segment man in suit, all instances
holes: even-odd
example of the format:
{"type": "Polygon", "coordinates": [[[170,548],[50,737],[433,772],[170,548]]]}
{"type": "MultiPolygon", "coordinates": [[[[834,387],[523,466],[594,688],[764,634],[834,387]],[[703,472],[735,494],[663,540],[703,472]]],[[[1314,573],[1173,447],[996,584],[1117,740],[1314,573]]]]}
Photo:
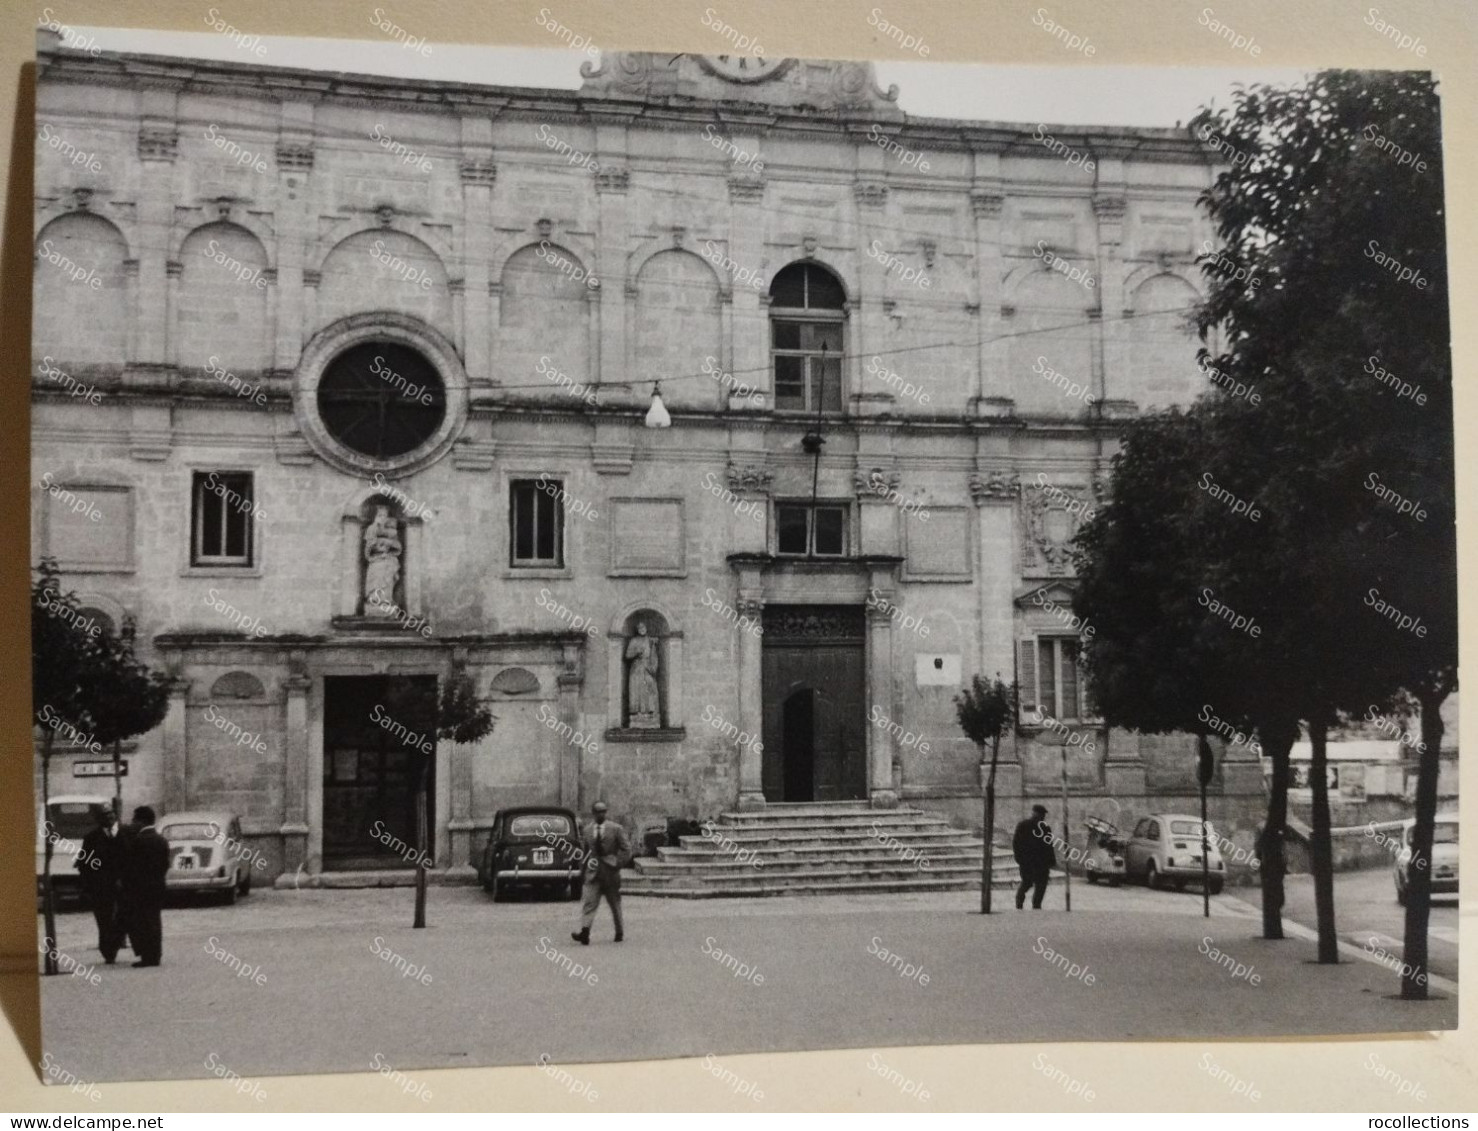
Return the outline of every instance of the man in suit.
{"type": "Polygon", "coordinates": [[[1032,807],[1032,816],[1023,820],[1017,825],[1013,838],[1013,853],[1022,878],[1016,894],[1016,907],[1024,910],[1025,895],[1029,889],[1033,889],[1032,909],[1040,909],[1050,877],[1050,869],[1057,864],[1050,826],[1046,822],[1047,809],[1039,804],[1032,807]]]}
{"type": "Polygon", "coordinates": [[[608,806],[599,800],[592,807],[594,821],[584,829],[583,840],[586,870],[580,927],[571,937],[583,945],[589,945],[591,928],[602,896],[607,900],[615,923],[614,941],[619,943],[624,939],[623,921],[620,897],[620,869],[631,857],[629,839],[623,827],[607,818],[608,806]]]}
{"type": "Polygon", "coordinates": [[[76,862],[81,884],[86,893],[98,929],[98,948],[106,964],[113,964],[122,943],[124,927],[120,917],[120,893],[125,846],[119,832],[117,816],[109,805],[99,805],[94,812],[99,826],[85,835],[76,862]]]}
{"type": "Polygon", "coordinates": [[[139,806],[133,813],[134,832],[128,841],[122,870],[124,910],[136,957],[135,967],[158,967],[162,957],[162,912],[166,891],[166,876],[171,861],[168,841],[155,828],[155,813],[150,806],[139,806]]]}

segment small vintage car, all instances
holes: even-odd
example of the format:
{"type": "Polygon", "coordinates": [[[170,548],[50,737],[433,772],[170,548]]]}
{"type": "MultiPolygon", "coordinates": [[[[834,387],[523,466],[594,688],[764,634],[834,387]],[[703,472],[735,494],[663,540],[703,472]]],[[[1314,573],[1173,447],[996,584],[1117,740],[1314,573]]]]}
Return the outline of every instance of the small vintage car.
{"type": "Polygon", "coordinates": [[[498,810],[477,870],[483,887],[496,900],[514,890],[558,891],[565,899],[578,899],[583,888],[584,863],[577,818],[573,812],[564,808],[544,806],[526,806],[498,810]]]}
{"type": "Polygon", "coordinates": [[[239,817],[227,811],[188,811],[166,815],[157,820],[157,830],[169,842],[170,866],[166,876],[166,889],[174,893],[212,893],[227,905],[250,893],[252,853],[243,845],[239,817]]]}
{"type": "Polygon", "coordinates": [[[68,898],[85,899],[78,863],[83,838],[98,826],[98,811],[113,809],[111,798],[77,794],[53,795],[49,800],[46,812],[38,811],[35,857],[38,898],[42,893],[42,878],[45,865],[46,842],[50,840],[52,849],[51,880],[53,895],[59,902],[68,898]]]}
{"type": "Polygon", "coordinates": [[[1125,875],[1125,861],[1126,837],[1115,825],[1098,817],[1088,817],[1084,823],[1089,830],[1088,849],[1084,862],[1084,872],[1089,884],[1102,880],[1114,887],[1121,885],[1125,875]]]}
{"type": "MultiPolygon", "coordinates": [[[[1459,842],[1457,813],[1436,814],[1434,821],[1430,889],[1432,895],[1456,895],[1458,891],[1458,860],[1459,842]]],[[[1415,819],[1409,818],[1402,822],[1400,848],[1394,866],[1394,876],[1397,902],[1403,907],[1407,903],[1415,819]]]]}
{"type": "MultiPolygon", "coordinates": [[[[1199,818],[1180,814],[1153,814],[1140,820],[1127,844],[1125,852],[1126,878],[1141,879],[1151,888],[1159,888],[1170,883],[1179,892],[1189,883],[1200,883],[1203,879],[1201,822],[1199,818]]],[[[1218,839],[1209,821],[1206,830],[1208,872],[1207,888],[1210,894],[1220,894],[1225,883],[1226,867],[1218,848],[1218,839]]]]}

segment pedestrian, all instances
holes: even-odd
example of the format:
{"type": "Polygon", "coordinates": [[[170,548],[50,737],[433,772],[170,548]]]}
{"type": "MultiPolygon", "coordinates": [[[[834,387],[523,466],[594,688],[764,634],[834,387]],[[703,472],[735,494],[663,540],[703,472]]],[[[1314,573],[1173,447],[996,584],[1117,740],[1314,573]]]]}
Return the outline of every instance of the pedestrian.
{"type": "Polygon", "coordinates": [[[623,827],[607,818],[608,806],[602,801],[597,801],[592,808],[594,820],[584,831],[583,844],[585,855],[585,882],[579,931],[572,932],[572,940],[589,946],[590,933],[602,895],[606,899],[614,919],[615,929],[614,941],[620,943],[624,937],[620,890],[620,868],[631,859],[629,839],[623,827]]]}
{"type": "Polygon", "coordinates": [[[75,861],[81,884],[87,896],[98,930],[98,948],[106,964],[114,964],[123,940],[124,926],[120,917],[120,895],[125,846],[119,832],[117,815],[109,805],[99,805],[94,811],[98,827],[83,836],[82,849],[75,861]]]}
{"type": "Polygon", "coordinates": [[[1057,864],[1050,826],[1046,822],[1047,808],[1039,804],[1032,807],[1032,816],[1023,820],[1017,825],[1013,838],[1013,853],[1022,878],[1016,894],[1016,907],[1023,910],[1027,890],[1033,889],[1032,909],[1041,909],[1050,876],[1050,870],[1057,864]]]}
{"type": "Polygon", "coordinates": [[[150,806],[139,806],[133,813],[134,834],[128,839],[123,861],[122,878],[123,909],[136,957],[135,967],[158,967],[162,957],[162,912],[166,891],[166,877],[170,863],[169,843],[155,828],[156,815],[150,806]]]}

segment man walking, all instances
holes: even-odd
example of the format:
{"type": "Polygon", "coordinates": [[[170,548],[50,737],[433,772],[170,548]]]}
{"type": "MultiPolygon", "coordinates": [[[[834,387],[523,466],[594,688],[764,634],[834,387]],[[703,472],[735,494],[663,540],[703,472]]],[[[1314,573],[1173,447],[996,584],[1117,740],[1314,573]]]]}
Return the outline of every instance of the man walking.
{"type": "Polygon", "coordinates": [[[169,842],[155,829],[156,815],[150,806],[140,806],[133,811],[135,832],[129,839],[123,863],[122,876],[123,908],[136,957],[135,967],[158,967],[162,957],[162,911],[166,890],[165,881],[170,862],[169,842]]]}
{"type": "Polygon", "coordinates": [[[1047,809],[1039,804],[1032,807],[1032,817],[1023,820],[1017,825],[1013,838],[1013,853],[1022,878],[1016,894],[1016,908],[1023,909],[1027,889],[1033,889],[1032,909],[1041,909],[1052,867],[1057,865],[1051,830],[1046,821],[1047,809]]]}
{"type": "Polygon", "coordinates": [[[124,927],[120,917],[120,892],[124,851],[124,844],[119,835],[117,816],[110,806],[102,805],[94,809],[98,827],[86,834],[82,841],[82,850],[75,859],[80,881],[87,896],[98,930],[98,948],[106,964],[114,964],[123,937],[124,927]]]}
{"type": "Polygon", "coordinates": [[[614,919],[615,929],[614,942],[621,942],[624,936],[620,892],[620,869],[631,857],[629,840],[623,827],[607,820],[608,805],[599,801],[592,806],[594,822],[586,827],[583,837],[586,870],[580,927],[571,937],[583,945],[589,945],[590,933],[602,895],[606,899],[614,919]]]}

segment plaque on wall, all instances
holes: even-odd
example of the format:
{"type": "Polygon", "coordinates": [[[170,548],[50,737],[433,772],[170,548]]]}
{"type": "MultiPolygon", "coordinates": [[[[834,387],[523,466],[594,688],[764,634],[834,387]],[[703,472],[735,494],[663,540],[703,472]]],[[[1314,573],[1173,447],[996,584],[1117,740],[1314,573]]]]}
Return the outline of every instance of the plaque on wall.
{"type": "Polygon", "coordinates": [[[679,499],[613,499],[611,507],[611,575],[685,576],[683,502],[679,499]]]}

